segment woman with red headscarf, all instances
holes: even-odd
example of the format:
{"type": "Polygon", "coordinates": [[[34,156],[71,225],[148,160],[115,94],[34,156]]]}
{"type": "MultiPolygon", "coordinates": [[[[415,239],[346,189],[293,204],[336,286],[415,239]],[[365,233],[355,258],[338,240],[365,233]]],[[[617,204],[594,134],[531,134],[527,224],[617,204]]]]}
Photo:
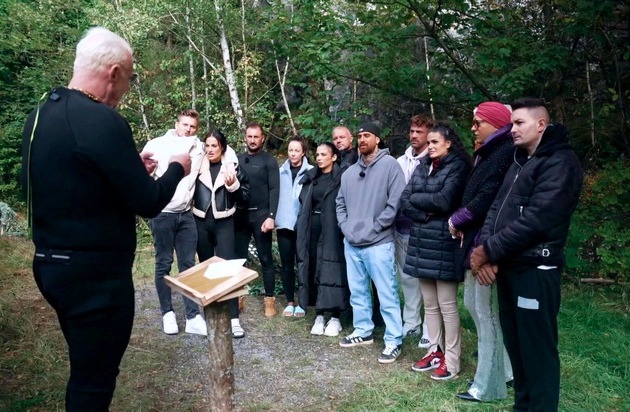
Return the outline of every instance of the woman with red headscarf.
{"type": "Polygon", "coordinates": [[[496,297],[496,286],[484,286],[479,284],[471,273],[469,258],[471,250],[477,245],[477,235],[483,224],[487,213],[503,180],[504,176],[512,162],[514,150],[511,133],[511,111],[500,102],[483,102],[473,112],[472,131],[475,138],[474,166],[470,174],[464,191],[461,207],[452,214],[449,220],[449,228],[452,236],[461,238],[460,246],[455,255],[455,269],[460,275],[465,273],[464,290],[464,302],[474,321],[478,336],[478,364],[474,380],[467,391],[457,394],[458,398],[471,401],[490,401],[507,397],[506,382],[512,379],[511,365],[504,349],[496,297]]]}

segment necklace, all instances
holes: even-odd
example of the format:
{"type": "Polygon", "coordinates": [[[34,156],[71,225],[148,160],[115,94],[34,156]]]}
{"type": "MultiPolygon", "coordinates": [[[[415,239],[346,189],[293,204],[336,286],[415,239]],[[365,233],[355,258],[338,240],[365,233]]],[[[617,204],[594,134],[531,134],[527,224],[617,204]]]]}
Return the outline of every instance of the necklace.
{"type": "Polygon", "coordinates": [[[74,90],[78,91],[82,93],[92,100],[98,103],[101,103],[102,101],[101,99],[90,93],[80,88],[69,88],[70,90],[74,90]]]}

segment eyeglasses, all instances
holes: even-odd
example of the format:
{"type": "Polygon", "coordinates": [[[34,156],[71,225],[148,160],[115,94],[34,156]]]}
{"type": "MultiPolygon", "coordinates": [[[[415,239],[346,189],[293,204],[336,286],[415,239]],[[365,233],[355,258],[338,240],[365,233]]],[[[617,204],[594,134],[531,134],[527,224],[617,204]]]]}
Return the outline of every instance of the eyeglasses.
{"type": "Polygon", "coordinates": [[[486,121],[481,119],[473,119],[472,123],[472,127],[477,128],[477,129],[484,123],[486,123],[486,121]]]}

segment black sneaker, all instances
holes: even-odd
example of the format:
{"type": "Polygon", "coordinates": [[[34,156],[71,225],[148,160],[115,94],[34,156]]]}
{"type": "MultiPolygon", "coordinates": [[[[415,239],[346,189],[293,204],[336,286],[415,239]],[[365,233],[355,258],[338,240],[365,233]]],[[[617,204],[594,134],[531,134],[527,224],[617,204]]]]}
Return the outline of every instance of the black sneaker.
{"type": "Polygon", "coordinates": [[[392,363],[400,356],[401,350],[401,345],[386,345],[384,349],[378,358],[378,362],[384,364],[392,363]]]}
{"type": "Polygon", "coordinates": [[[340,340],[339,345],[342,347],[350,347],[362,345],[369,345],[373,343],[373,334],[363,337],[355,334],[351,334],[340,340]]]}

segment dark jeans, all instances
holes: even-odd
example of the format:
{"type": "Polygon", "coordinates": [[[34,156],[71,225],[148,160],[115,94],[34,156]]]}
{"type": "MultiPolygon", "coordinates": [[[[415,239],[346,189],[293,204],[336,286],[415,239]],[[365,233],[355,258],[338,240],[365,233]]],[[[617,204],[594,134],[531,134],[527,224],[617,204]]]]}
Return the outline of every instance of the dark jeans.
{"type": "Polygon", "coordinates": [[[497,285],[501,327],[503,331],[504,341],[512,366],[514,375],[515,411],[557,411],[559,400],[560,368],[558,349],[558,339],[557,316],[559,312],[561,296],[560,285],[560,273],[559,269],[543,270],[534,267],[501,271],[497,276],[497,285]]]}
{"type": "MultiPolygon", "coordinates": [[[[176,253],[179,273],[195,265],[195,255],[197,243],[197,229],[191,211],[180,213],[168,213],[162,212],[148,222],[154,237],[155,257],[155,284],[161,309],[163,315],[173,310],[171,289],[166,284],[164,276],[169,275],[174,260],[173,255],[173,249],[176,253]]],[[[190,299],[183,297],[186,309],[186,318],[191,319],[200,313],[198,305],[190,299]]]]}
{"type": "Polygon", "coordinates": [[[282,266],[281,271],[282,280],[287,302],[295,302],[295,286],[296,278],[295,273],[296,251],[296,232],[288,229],[278,229],[276,232],[279,251],[282,266]]]}
{"type": "Polygon", "coordinates": [[[237,258],[247,258],[250,239],[253,236],[262,270],[263,280],[265,291],[265,296],[269,297],[274,296],[275,282],[275,271],[272,254],[272,232],[262,233],[261,226],[268,216],[268,212],[266,209],[249,211],[242,209],[238,209],[234,216],[235,222],[235,249],[237,258]]]}
{"type": "MultiPolygon", "coordinates": [[[[195,216],[195,221],[198,235],[197,246],[197,252],[200,261],[204,261],[216,255],[224,259],[234,259],[234,221],[232,216],[221,219],[214,219],[210,209],[204,219],[195,216]]],[[[232,319],[238,319],[239,315],[238,298],[229,299],[229,305],[230,315],[232,319]]]]}
{"type": "Polygon", "coordinates": [[[131,333],[134,315],[134,289],[131,274],[133,254],[73,252],[57,252],[56,254],[71,255],[70,259],[60,263],[37,256],[48,252],[38,250],[33,263],[34,278],[40,291],[56,312],[60,326],[68,346],[70,366],[70,377],[67,385],[66,411],[108,411],[115,387],[121,359],[127,347],[131,333]]]}

